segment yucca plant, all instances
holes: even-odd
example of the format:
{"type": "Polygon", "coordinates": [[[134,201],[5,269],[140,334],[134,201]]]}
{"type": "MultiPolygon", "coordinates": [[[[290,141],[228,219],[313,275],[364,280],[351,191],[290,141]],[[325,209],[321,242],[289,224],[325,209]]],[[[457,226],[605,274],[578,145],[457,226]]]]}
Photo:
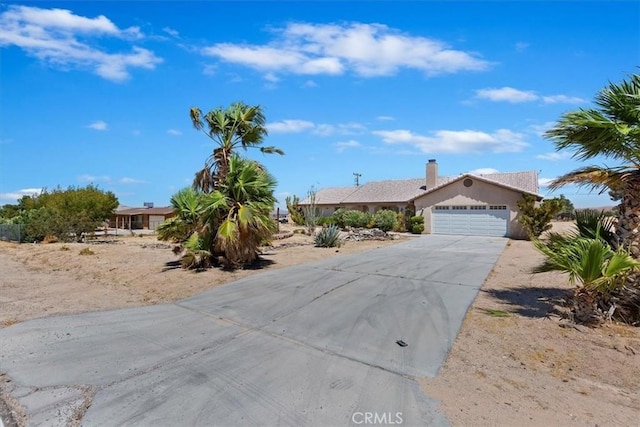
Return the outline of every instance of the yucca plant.
{"type": "Polygon", "coordinates": [[[324,228],[323,228],[315,235],[314,239],[314,243],[316,247],[340,247],[342,243],[342,240],[340,236],[340,228],[333,224],[329,226],[324,228]]]}
{"type": "Polygon", "coordinates": [[[588,238],[575,235],[571,236],[554,235],[547,243],[537,239],[533,240],[535,247],[546,256],[544,263],[535,270],[536,272],[553,271],[560,271],[568,273],[570,282],[576,286],[573,303],[574,320],[581,323],[596,323],[602,320],[606,312],[610,317],[615,311],[615,306],[611,305],[611,294],[625,285],[626,277],[640,266],[640,262],[636,261],[622,248],[615,250],[600,237],[600,228],[597,226],[594,238],[588,238]]]}

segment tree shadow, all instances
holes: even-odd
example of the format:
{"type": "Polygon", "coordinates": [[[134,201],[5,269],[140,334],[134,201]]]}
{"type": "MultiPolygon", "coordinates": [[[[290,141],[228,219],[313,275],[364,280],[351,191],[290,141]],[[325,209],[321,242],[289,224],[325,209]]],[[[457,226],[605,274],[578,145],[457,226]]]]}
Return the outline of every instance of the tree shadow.
{"type": "Polygon", "coordinates": [[[180,260],[177,260],[173,261],[169,261],[165,263],[165,267],[162,270],[162,272],[164,272],[168,271],[182,268],[180,260]]]}
{"type": "Polygon", "coordinates": [[[272,260],[271,259],[267,259],[261,256],[257,256],[259,257],[252,263],[248,265],[243,267],[243,269],[248,270],[258,270],[266,268],[276,263],[272,260]]]}
{"type": "Polygon", "coordinates": [[[558,307],[566,307],[572,295],[572,290],[564,288],[544,287],[528,287],[524,288],[492,289],[482,291],[501,301],[512,307],[511,311],[520,315],[533,318],[545,318],[552,314],[563,315],[558,307]]]}

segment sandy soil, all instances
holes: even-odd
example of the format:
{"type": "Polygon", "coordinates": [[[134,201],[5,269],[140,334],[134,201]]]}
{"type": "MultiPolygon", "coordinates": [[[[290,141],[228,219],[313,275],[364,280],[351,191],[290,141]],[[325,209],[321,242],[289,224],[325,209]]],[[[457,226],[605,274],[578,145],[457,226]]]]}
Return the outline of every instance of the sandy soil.
{"type": "MultiPolygon", "coordinates": [[[[510,241],[468,313],[458,336],[444,366],[435,378],[420,380],[427,394],[441,401],[441,408],[454,426],[640,426],[640,329],[613,324],[595,328],[576,326],[568,322],[566,300],[571,288],[566,275],[558,273],[530,274],[531,269],[543,259],[527,241],[510,241]],[[507,317],[497,317],[504,312],[507,317]]],[[[557,223],[553,226],[559,230],[566,228],[568,223],[557,223]]]]}
{"type": "MultiPolygon", "coordinates": [[[[441,408],[454,426],[539,426],[558,425],[639,426],[640,415],[640,329],[613,324],[593,329],[569,324],[565,300],[571,289],[565,275],[557,273],[531,274],[531,269],[542,259],[528,241],[510,241],[468,313],[447,361],[436,378],[420,379],[424,392],[441,401],[441,408]]],[[[151,237],[129,237],[89,244],[59,244],[19,245],[0,242],[0,326],[5,327],[30,318],[174,301],[248,275],[318,259],[366,250],[398,242],[394,241],[349,242],[339,249],[313,248],[309,237],[296,235],[286,239],[274,241],[273,246],[264,249],[262,268],[232,272],[217,270],[195,273],[180,269],[169,246],[151,237]],[[95,255],[79,255],[84,248],[90,248],[95,255]]],[[[567,223],[557,223],[556,229],[567,229],[567,223]]]]}

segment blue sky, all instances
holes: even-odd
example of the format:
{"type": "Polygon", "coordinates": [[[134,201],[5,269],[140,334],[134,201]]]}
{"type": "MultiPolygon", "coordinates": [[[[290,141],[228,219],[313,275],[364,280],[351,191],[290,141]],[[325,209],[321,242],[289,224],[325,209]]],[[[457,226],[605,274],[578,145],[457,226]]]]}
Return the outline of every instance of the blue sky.
{"type": "MultiPolygon", "coordinates": [[[[14,203],[19,196],[46,188],[93,185],[115,192],[122,204],[139,207],[144,201],[167,206],[172,193],[189,184],[214,145],[190,125],[189,108],[196,106],[205,111],[237,101],[264,107],[270,133],[265,143],[284,149],[286,156],[245,153],[266,165],[279,182],[276,194],[282,205],[288,194],[304,196],[311,187],[353,186],[355,173],[361,174],[360,182],[423,177],[427,159],[437,159],[441,176],[452,176],[471,171],[538,171],[542,183],[582,165],[565,152],[559,153],[540,134],[566,111],[591,107],[594,95],[610,81],[619,82],[640,66],[640,2],[394,2],[390,1],[324,2],[150,2],[50,2],[0,3],[0,204],[14,203]]],[[[561,190],[577,207],[610,205],[609,197],[570,187],[561,190]]],[[[542,185],[541,194],[554,196],[542,185]]]]}

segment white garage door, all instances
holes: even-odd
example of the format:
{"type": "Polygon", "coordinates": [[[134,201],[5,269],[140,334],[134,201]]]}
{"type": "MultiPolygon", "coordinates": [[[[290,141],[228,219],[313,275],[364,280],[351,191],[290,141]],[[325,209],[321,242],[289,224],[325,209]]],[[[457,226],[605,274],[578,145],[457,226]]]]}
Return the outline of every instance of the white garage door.
{"type": "Polygon", "coordinates": [[[509,211],[506,206],[494,206],[480,205],[478,206],[434,206],[432,209],[432,234],[441,234],[470,235],[493,236],[507,236],[508,228],[509,211]]]}

